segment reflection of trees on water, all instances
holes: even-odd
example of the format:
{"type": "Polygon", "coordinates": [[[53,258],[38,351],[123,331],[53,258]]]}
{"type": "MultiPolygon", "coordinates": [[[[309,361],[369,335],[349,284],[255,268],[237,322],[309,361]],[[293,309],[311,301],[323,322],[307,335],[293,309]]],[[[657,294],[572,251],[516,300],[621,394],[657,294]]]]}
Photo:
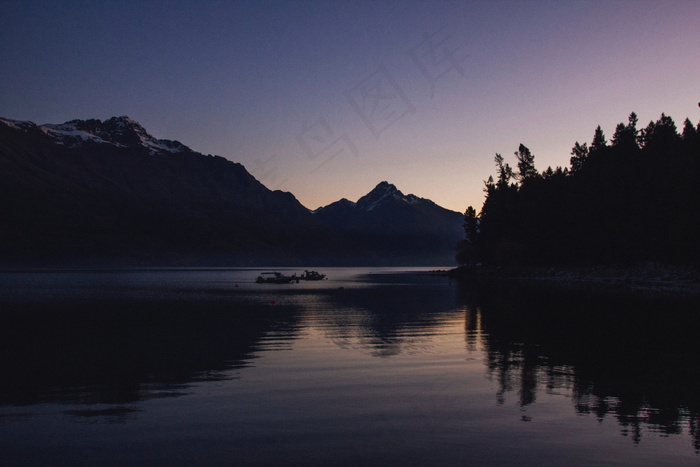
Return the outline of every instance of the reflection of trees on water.
{"type": "Polygon", "coordinates": [[[456,305],[464,309],[466,346],[469,351],[484,351],[488,375],[497,383],[496,401],[504,405],[508,394],[517,394],[517,404],[524,408],[537,402],[538,394],[559,394],[571,397],[577,414],[595,416],[599,421],[612,416],[622,428],[622,433],[638,444],[645,430],[667,435],[689,433],[700,453],[700,344],[696,336],[700,323],[695,303],[621,292],[520,287],[474,286],[454,283],[458,301],[449,298],[444,288],[383,286],[372,289],[333,291],[324,298],[327,311],[337,305],[338,312],[319,313],[317,323],[339,347],[352,348],[358,344],[376,356],[385,357],[422,349],[421,335],[435,339],[435,329],[453,317],[456,305]]]}
{"type": "Polygon", "coordinates": [[[73,410],[68,413],[77,417],[121,420],[135,416],[136,412],[129,404],[137,401],[185,395],[194,382],[236,378],[237,370],[251,365],[265,338],[279,334],[290,340],[295,335],[298,316],[293,310],[242,303],[233,304],[222,301],[187,301],[88,300],[54,303],[30,303],[4,304],[0,319],[0,405],[25,406],[49,402],[85,405],[86,409],[73,410]]]}
{"type": "Polygon", "coordinates": [[[688,432],[694,441],[696,451],[700,451],[700,345],[697,335],[700,325],[696,301],[618,292],[548,289],[532,286],[461,285],[459,290],[460,301],[466,305],[467,349],[474,349],[480,344],[486,353],[489,376],[498,382],[497,400],[503,404],[506,393],[518,393],[520,407],[535,403],[539,391],[570,394],[577,413],[595,415],[600,421],[612,415],[622,427],[622,434],[639,443],[645,430],[670,435],[688,432]]]}

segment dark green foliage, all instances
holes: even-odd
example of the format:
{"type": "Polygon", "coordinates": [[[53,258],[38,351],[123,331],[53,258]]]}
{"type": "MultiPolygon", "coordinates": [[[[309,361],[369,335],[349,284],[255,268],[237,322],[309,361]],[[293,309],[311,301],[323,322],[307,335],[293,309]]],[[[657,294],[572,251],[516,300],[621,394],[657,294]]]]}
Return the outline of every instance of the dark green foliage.
{"type": "Polygon", "coordinates": [[[529,180],[536,179],[539,175],[535,167],[534,160],[534,156],[527,147],[520,143],[519,150],[515,154],[518,161],[517,165],[519,170],[518,177],[519,180],[524,183],[529,180]]]}
{"type": "Polygon", "coordinates": [[[600,126],[596,128],[591,145],[575,143],[571,153],[571,168],[549,168],[540,174],[535,168],[534,156],[523,144],[515,154],[518,161],[517,183],[510,183],[512,172],[501,156],[495,155],[500,180],[496,184],[491,177],[486,183],[486,199],[479,217],[479,231],[474,246],[476,256],[485,263],[507,265],[548,265],[651,261],[674,263],[700,263],[700,230],[697,219],[700,208],[700,185],[695,178],[700,168],[700,129],[686,119],[681,136],[673,120],[665,115],[638,132],[636,114],[631,113],[627,124],[619,123],[609,146],[600,126]]]}
{"type": "Polygon", "coordinates": [[[599,151],[603,150],[607,147],[607,143],[603,132],[600,126],[598,126],[595,131],[593,140],[591,146],[591,151],[599,151]]]}
{"type": "MultiPolygon", "coordinates": [[[[687,118],[686,118],[682,135],[683,141],[688,141],[698,137],[698,130],[693,126],[691,121],[687,118]]],[[[700,128],[700,123],[699,126],[700,128]]]]}
{"type": "Polygon", "coordinates": [[[589,152],[588,148],[587,143],[583,143],[581,146],[577,141],[572,149],[570,162],[571,168],[571,172],[574,173],[579,172],[583,166],[588,156],[589,152]]]}
{"type": "Polygon", "coordinates": [[[469,206],[465,212],[463,225],[465,233],[465,239],[459,242],[458,244],[455,258],[458,263],[464,265],[478,263],[478,258],[476,254],[476,246],[479,230],[479,223],[476,211],[472,206],[469,206]]]}
{"type": "Polygon", "coordinates": [[[622,148],[628,151],[640,149],[637,143],[638,136],[636,126],[638,119],[635,113],[633,111],[629,117],[628,124],[626,125],[622,123],[618,124],[612,141],[612,147],[622,148]]]}
{"type": "Polygon", "coordinates": [[[470,205],[465,212],[464,217],[464,224],[465,236],[467,243],[474,244],[476,240],[478,233],[478,222],[477,215],[475,209],[470,205]]]}
{"type": "Polygon", "coordinates": [[[512,170],[508,163],[504,164],[504,159],[500,154],[496,154],[495,159],[499,174],[497,186],[500,188],[508,186],[510,182],[514,175],[512,170]]]}

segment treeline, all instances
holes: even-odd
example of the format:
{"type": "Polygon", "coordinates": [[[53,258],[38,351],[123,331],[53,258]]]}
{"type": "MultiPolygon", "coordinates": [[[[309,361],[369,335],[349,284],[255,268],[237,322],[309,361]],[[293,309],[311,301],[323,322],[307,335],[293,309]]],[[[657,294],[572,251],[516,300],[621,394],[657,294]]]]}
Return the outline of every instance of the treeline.
{"type": "Polygon", "coordinates": [[[687,118],[680,133],[672,118],[663,114],[639,131],[637,116],[632,112],[627,123],[619,123],[609,143],[599,125],[590,144],[576,142],[572,150],[569,168],[548,168],[542,172],[536,170],[533,153],[522,143],[515,155],[518,164],[513,169],[500,154],[496,154],[497,178],[490,177],[485,183],[486,198],[480,213],[470,206],[465,213],[465,238],[457,247],[456,258],[459,264],[530,265],[584,265],[648,261],[700,264],[700,123],[696,126],[687,118]]]}

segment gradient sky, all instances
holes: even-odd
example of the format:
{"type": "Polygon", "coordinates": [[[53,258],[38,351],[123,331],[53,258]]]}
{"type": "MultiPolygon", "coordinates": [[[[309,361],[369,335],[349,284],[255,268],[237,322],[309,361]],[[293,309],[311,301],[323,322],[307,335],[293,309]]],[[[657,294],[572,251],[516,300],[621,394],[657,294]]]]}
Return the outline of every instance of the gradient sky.
{"type": "Polygon", "coordinates": [[[371,1],[60,1],[0,0],[0,117],[46,123],[127,115],[141,123],[154,137],[177,140],[202,153],[219,155],[240,163],[269,188],[290,191],[311,210],[344,197],[354,201],[385,179],[403,190],[457,211],[484,204],[483,181],[495,172],[493,157],[499,152],[514,166],[514,153],[521,142],[532,150],[537,168],[569,165],[570,151],[576,141],[590,143],[595,127],[600,124],[609,140],[617,124],[635,110],[642,127],[665,112],[680,126],[687,116],[696,124],[700,119],[700,1],[371,1]]]}

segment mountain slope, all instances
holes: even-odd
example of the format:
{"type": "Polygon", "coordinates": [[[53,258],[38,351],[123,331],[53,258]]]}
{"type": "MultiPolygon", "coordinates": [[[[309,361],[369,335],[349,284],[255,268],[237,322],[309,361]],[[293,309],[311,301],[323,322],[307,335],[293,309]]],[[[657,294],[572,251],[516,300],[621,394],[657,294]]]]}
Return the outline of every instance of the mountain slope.
{"type": "Polygon", "coordinates": [[[461,214],[443,209],[428,200],[403,194],[385,181],[355,203],[344,199],[311,213],[290,193],[268,190],[239,164],[217,156],[203,155],[176,141],[156,139],[134,120],[124,116],[104,120],[74,120],[61,124],[42,125],[0,118],[0,266],[131,265],[389,265],[452,264],[454,244],[461,236],[461,214]]]}
{"type": "Polygon", "coordinates": [[[118,117],[101,122],[97,120],[76,120],[60,125],[44,125],[0,119],[0,252],[5,262],[48,261],[88,258],[92,261],[126,259],[136,262],[222,261],[248,264],[258,262],[293,262],[303,257],[324,257],[331,251],[332,235],[289,193],[268,190],[240,165],[220,157],[204,156],[177,142],[153,138],[137,123],[127,117],[118,117]]]}

